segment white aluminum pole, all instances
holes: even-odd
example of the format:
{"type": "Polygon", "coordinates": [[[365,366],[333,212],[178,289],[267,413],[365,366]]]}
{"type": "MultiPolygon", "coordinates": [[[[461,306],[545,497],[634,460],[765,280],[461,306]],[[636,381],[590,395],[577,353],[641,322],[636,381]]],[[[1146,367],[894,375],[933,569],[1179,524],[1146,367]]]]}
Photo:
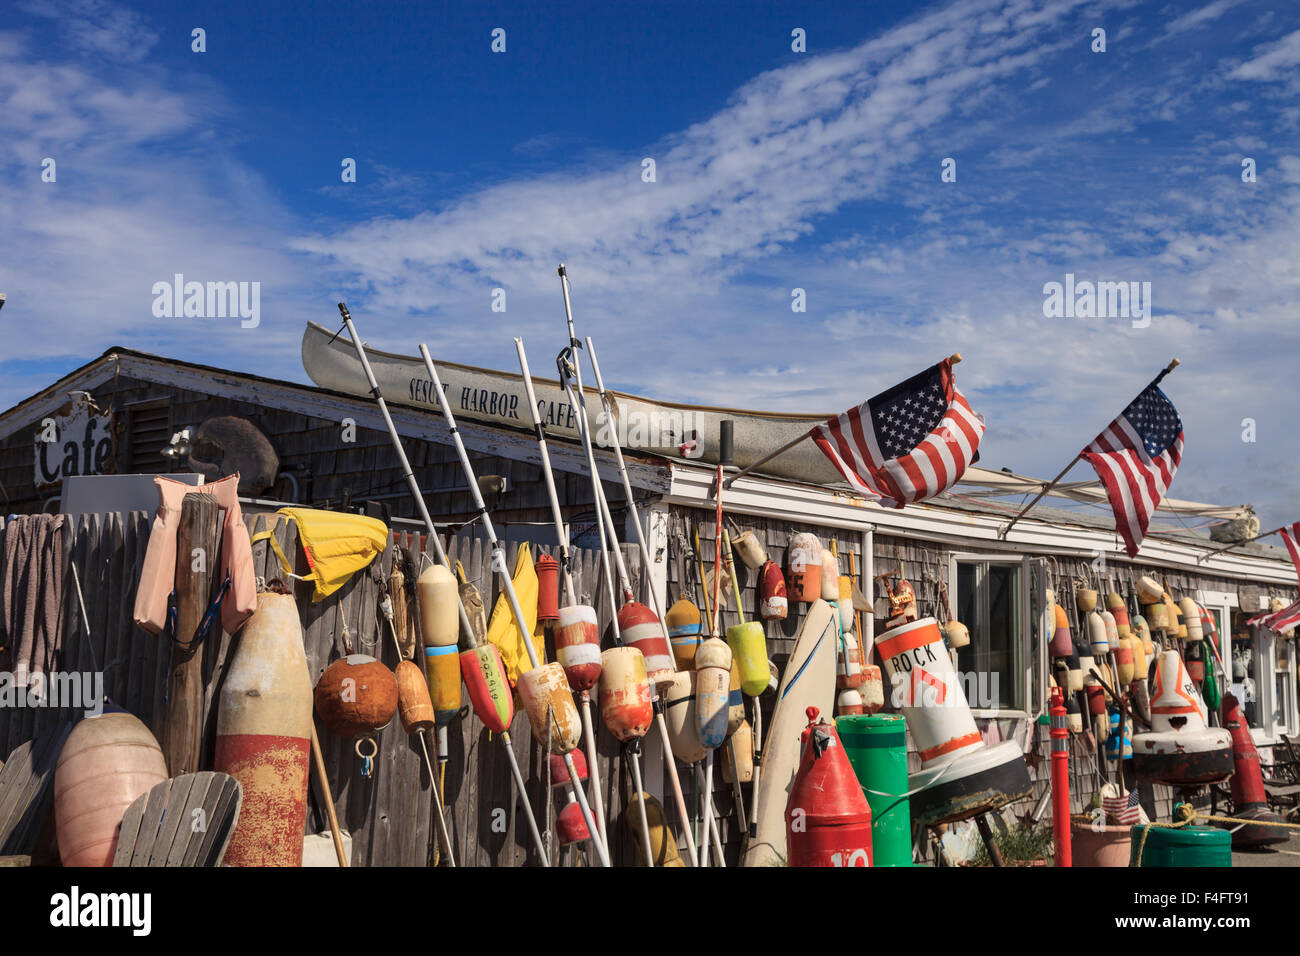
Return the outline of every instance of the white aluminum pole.
{"type": "MultiPolygon", "coordinates": [[[[437,558],[448,570],[452,570],[403,447],[399,434],[388,410],[362,343],[346,306],[341,302],[337,305],[353,343],[373,395],[384,419],[417,508],[426,527],[428,537],[434,548],[437,558]]],[[[527,824],[542,865],[549,867],[550,862],[531,807],[527,800],[527,790],[507,730],[497,736],[502,740],[515,784],[517,796],[524,809],[527,824]]],[[[458,607],[461,624],[470,639],[477,647],[477,640],[465,608],[458,595],[458,607]]]]}
{"type": "MultiPolygon", "coordinates": [[[[516,625],[524,639],[523,643],[531,664],[535,668],[540,665],[510,574],[506,569],[504,551],[497,537],[452,412],[443,391],[441,382],[426,345],[420,342],[419,349],[439,397],[444,416],[466,476],[470,491],[491,546],[493,567],[501,576],[502,585],[516,625]]],[[[571,753],[565,753],[563,757],[569,776],[570,787],[579,805],[601,863],[607,868],[611,865],[607,850],[601,838],[579,780],[571,753]]]]}

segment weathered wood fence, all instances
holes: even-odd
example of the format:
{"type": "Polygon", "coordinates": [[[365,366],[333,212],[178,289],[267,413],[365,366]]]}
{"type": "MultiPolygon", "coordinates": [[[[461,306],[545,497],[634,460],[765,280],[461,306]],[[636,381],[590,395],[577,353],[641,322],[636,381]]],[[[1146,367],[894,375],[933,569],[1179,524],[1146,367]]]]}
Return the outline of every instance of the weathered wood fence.
{"type": "MultiPolygon", "coordinates": [[[[167,638],[150,635],[134,625],[132,612],[153,516],[140,512],[80,517],[64,536],[68,563],[60,672],[102,676],[104,696],[117,706],[138,716],[160,736],[165,715],[170,646],[167,638]],[[72,567],[84,596],[87,615],[81,616],[72,567]]],[[[352,740],[340,739],[318,724],[324,759],[341,826],[352,834],[352,865],[426,866],[434,860],[433,790],[417,739],[407,737],[396,718],[377,735],[379,749],[371,778],[365,778],[352,740]]],[[[501,746],[473,716],[467,702],[450,729],[445,801],[458,865],[515,866],[538,863],[501,746]]],[[[393,667],[398,655],[379,610],[380,589],[392,569],[393,548],[324,601],[313,603],[311,583],[290,581],[299,606],[307,658],[313,683],[332,661],[349,652],[372,654],[393,667]]],[[[614,862],[635,863],[636,849],[622,823],[624,796],[632,792],[631,776],[616,739],[605,730],[592,700],[614,862]]],[[[237,646],[238,635],[214,634],[202,647],[203,701],[201,768],[211,769],[215,745],[216,715],[225,668],[237,646]]],[[[528,787],[527,797],[547,838],[558,802],[547,788],[547,760],[541,748],[533,744],[527,718],[520,709],[511,727],[512,742],[528,787]]],[[[0,707],[0,760],[48,725],[82,716],[78,708],[0,707]]],[[[452,562],[461,561],[469,580],[479,587],[490,617],[498,593],[482,536],[463,532],[443,541],[452,562]]],[[[596,607],[603,630],[613,619],[596,552],[575,550],[573,565],[578,598],[596,607]]],[[[245,516],[251,534],[271,528],[300,576],[307,571],[295,524],[263,514],[245,516]]],[[[255,572],[266,581],[285,575],[266,541],[254,545],[255,572]]],[[[307,833],[329,832],[314,783],[311,789],[307,833]]],[[[425,536],[399,532],[390,541],[417,554],[426,548],[425,536]]],[[[644,587],[637,553],[625,547],[626,560],[638,587],[644,587]]],[[[522,532],[510,527],[505,543],[511,565],[522,532]]],[[[417,634],[413,593],[409,605],[411,634],[417,634]]],[[[562,862],[579,863],[579,855],[570,849],[562,862]]],[[[432,734],[427,738],[431,757],[437,758],[432,734]]],[[[553,863],[562,861],[554,839],[553,863]]],[[[534,557],[547,548],[533,545],[534,557]]]]}

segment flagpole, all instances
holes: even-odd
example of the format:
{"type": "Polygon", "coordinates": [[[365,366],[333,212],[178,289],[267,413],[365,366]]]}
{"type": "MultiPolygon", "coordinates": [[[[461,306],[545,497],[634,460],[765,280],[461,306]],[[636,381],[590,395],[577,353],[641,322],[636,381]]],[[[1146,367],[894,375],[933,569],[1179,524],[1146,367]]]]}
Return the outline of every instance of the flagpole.
{"type": "MultiPolygon", "coordinates": [[[[1011,521],[999,529],[998,540],[1005,540],[1008,533],[1015,524],[1046,495],[1051,491],[1082,457],[1086,449],[1086,445],[1053,480],[1041,490],[1038,495],[1016,514],[1011,521]]],[[[1181,364],[1179,359],[1175,357],[1142,391],[1157,385],[1172,371],[1181,364]]]]}
{"type": "MultiPolygon", "coordinates": [[[[810,436],[811,430],[801,434],[780,448],[770,453],[758,461],[740,470],[723,482],[722,487],[729,490],[736,480],[789,450],[810,436]]],[[[955,353],[949,357],[948,361],[952,366],[962,361],[961,353],[955,353]]]]}
{"type": "Polygon", "coordinates": [[[1272,535],[1287,529],[1292,525],[1287,524],[1266,532],[1263,532],[1248,539],[1236,542],[1220,548],[1209,551],[1197,559],[1196,563],[1199,564],[1213,555],[1223,553],[1272,535]]]}

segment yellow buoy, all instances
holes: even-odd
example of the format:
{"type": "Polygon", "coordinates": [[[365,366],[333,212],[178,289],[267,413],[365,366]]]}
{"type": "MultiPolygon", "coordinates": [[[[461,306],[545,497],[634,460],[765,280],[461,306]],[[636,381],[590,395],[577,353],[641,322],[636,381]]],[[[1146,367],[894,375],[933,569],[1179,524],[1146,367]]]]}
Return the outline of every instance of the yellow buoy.
{"type": "Polygon", "coordinates": [[[760,695],[767,687],[770,677],[764,624],[758,622],[747,622],[727,628],[727,643],[730,647],[740,673],[742,689],[745,694],[752,697],[760,695]]]}

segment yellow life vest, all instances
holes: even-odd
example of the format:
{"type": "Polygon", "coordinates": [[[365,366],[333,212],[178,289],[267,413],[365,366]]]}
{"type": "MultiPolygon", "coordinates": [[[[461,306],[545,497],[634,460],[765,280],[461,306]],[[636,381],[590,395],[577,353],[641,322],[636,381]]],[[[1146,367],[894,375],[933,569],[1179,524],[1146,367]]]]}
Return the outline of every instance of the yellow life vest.
{"type": "Polygon", "coordinates": [[[342,587],[353,574],[369,565],[386,548],[389,530],[381,520],[362,515],[296,507],[284,507],[275,514],[297,523],[299,536],[310,570],[306,576],[295,575],[272,530],[263,531],[253,536],[253,541],[268,540],[286,574],[316,583],[312,603],[321,601],[342,587]]]}
{"type": "MultiPolygon", "coordinates": [[[[520,674],[533,668],[524,643],[525,638],[517,628],[505,591],[498,596],[492,612],[488,628],[488,641],[498,647],[511,685],[515,685],[520,674]]],[[[523,542],[519,547],[512,580],[522,613],[530,635],[538,634],[537,613],[539,586],[529,545],[523,542]]],[[[545,663],[545,641],[535,635],[532,642],[540,663],[545,663]]]]}

